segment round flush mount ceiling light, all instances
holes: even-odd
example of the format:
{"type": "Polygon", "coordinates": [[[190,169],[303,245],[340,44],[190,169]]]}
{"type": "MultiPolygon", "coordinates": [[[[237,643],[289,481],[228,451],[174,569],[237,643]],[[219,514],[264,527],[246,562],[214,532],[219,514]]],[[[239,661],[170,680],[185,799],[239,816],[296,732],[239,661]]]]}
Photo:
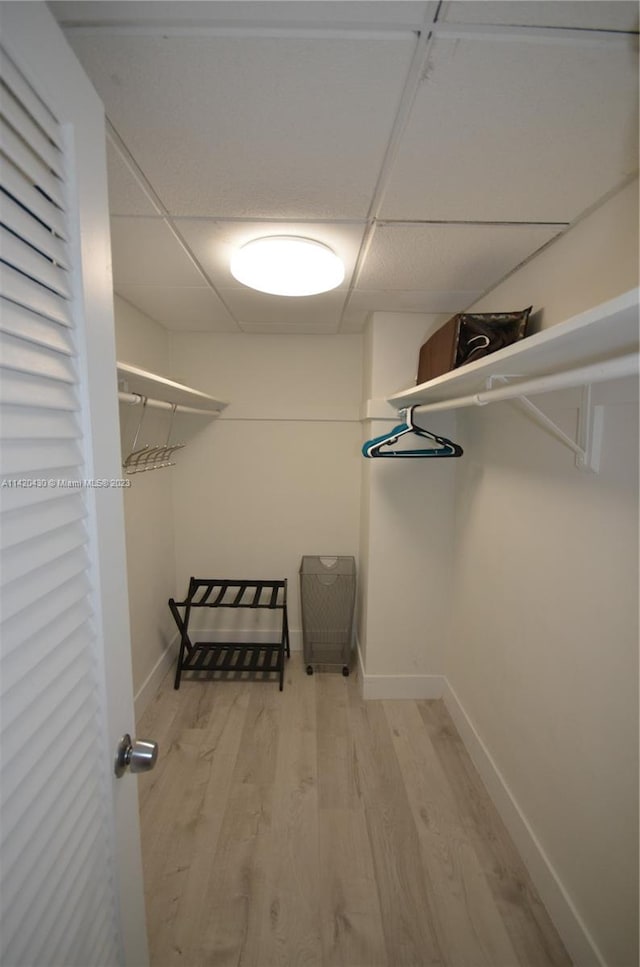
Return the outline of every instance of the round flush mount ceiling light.
{"type": "Polygon", "coordinates": [[[311,239],[289,236],[274,236],[255,239],[247,243],[233,254],[230,265],[230,272],[236,280],[249,287],[270,294],[295,297],[312,295],[328,291],[340,285],[344,278],[344,266],[341,260],[328,246],[311,239]]]}

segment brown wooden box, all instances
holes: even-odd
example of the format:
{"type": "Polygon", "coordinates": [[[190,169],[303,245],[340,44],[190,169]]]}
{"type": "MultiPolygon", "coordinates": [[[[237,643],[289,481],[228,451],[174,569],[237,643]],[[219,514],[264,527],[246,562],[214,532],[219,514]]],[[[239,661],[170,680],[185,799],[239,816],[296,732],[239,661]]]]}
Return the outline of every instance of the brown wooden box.
{"type": "Polygon", "coordinates": [[[420,350],[418,367],[417,384],[421,384],[499,350],[525,337],[532,305],[523,310],[508,312],[478,313],[460,313],[451,318],[424,343],[420,350]]]}
{"type": "Polygon", "coordinates": [[[417,385],[448,372],[454,368],[457,348],[459,320],[458,316],[454,316],[431,336],[420,348],[417,379],[417,385]]]}

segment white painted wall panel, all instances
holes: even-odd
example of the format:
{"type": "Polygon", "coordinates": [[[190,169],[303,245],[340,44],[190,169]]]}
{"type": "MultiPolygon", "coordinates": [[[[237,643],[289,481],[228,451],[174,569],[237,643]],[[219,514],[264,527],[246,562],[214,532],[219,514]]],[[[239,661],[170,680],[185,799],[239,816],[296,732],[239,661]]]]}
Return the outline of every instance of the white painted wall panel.
{"type": "MultiPolygon", "coordinates": [[[[131,486],[124,491],[124,499],[134,694],[139,695],[156,667],[164,668],[163,658],[174,636],[173,622],[166,602],[175,592],[174,524],[172,506],[172,495],[174,467],[128,476],[131,486]]],[[[117,354],[119,360],[163,375],[169,375],[167,333],[155,321],[139,312],[121,299],[116,298],[115,309],[117,354]]],[[[140,418],[140,408],[120,404],[121,433],[126,455],[140,418]]],[[[169,412],[149,411],[148,416],[154,416],[149,429],[165,435],[156,442],[165,442],[169,421],[169,412]]],[[[148,694],[143,691],[140,699],[136,701],[136,713],[140,713],[153,690],[148,694]]],[[[178,451],[178,460],[184,451],[178,451]]]]}
{"type": "Polygon", "coordinates": [[[170,335],[172,365],[175,375],[205,390],[214,385],[230,403],[221,418],[200,431],[172,468],[178,593],[192,575],[207,577],[289,578],[290,595],[290,623],[293,634],[300,632],[298,570],[303,554],[358,555],[361,444],[360,409],[362,370],[362,341],[360,336],[240,336],[170,335]]]}
{"type": "Polygon", "coordinates": [[[549,327],[627,291],[637,285],[639,257],[638,223],[636,217],[639,201],[637,176],[604,204],[574,226],[569,233],[561,237],[527,264],[472,305],[472,311],[498,311],[518,306],[524,297],[526,305],[533,302],[536,307],[536,323],[541,328],[549,327]]]}
{"type": "Polygon", "coordinates": [[[326,421],[359,420],[362,388],[362,337],[358,335],[344,336],[318,335],[300,336],[277,335],[273,336],[193,333],[189,334],[171,333],[169,337],[171,364],[174,378],[208,393],[215,386],[219,397],[230,401],[218,423],[229,419],[326,421]]]}
{"type": "MultiPolygon", "coordinates": [[[[362,539],[368,554],[365,611],[361,618],[361,644],[366,653],[366,674],[382,676],[388,688],[393,676],[440,676],[449,630],[451,591],[453,500],[457,459],[413,460],[366,460],[360,455],[367,501],[362,511],[368,538],[362,539]]],[[[363,431],[368,439],[379,435],[401,422],[396,411],[382,402],[395,391],[394,387],[415,382],[420,346],[442,318],[427,314],[375,313],[368,326],[367,338],[370,343],[368,364],[369,399],[377,400],[376,413],[388,411],[390,419],[365,421],[363,431]]],[[[456,417],[445,413],[425,423],[430,430],[456,440],[456,417]]]]}
{"type": "MultiPolygon", "coordinates": [[[[577,962],[588,957],[611,965],[637,962],[638,752],[638,381],[630,379],[596,387],[596,400],[607,399],[600,474],[577,472],[572,454],[509,402],[458,414],[464,452],[456,497],[455,606],[445,672],[592,939],[571,951],[577,962]]],[[[475,308],[489,310],[532,301],[542,304],[547,325],[637,285],[637,184],[629,186],[484,299],[475,308]]],[[[537,398],[538,405],[569,430],[576,424],[576,390],[537,398]]],[[[550,908],[566,938],[575,935],[572,917],[558,906],[550,908]]]]}

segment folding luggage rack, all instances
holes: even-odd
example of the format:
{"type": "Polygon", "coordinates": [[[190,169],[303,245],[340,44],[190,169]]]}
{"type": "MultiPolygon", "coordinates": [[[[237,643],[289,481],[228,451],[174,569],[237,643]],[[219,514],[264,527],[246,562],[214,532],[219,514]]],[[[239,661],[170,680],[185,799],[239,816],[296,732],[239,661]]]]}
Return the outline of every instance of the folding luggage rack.
{"type": "Polygon", "coordinates": [[[169,606],[181,636],[180,649],[174,685],[175,689],[179,689],[182,671],[212,674],[218,672],[251,673],[251,677],[258,675],[279,674],[279,690],[283,689],[285,655],[290,657],[290,647],[287,614],[287,581],[198,579],[191,576],[185,601],[169,600],[169,606]],[[281,612],[282,616],[279,641],[257,642],[191,641],[189,634],[189,621],[193,608],[233,608],[264,609],[281,612]],[[179,612],[184,608],[184,618],[179,612]]]}

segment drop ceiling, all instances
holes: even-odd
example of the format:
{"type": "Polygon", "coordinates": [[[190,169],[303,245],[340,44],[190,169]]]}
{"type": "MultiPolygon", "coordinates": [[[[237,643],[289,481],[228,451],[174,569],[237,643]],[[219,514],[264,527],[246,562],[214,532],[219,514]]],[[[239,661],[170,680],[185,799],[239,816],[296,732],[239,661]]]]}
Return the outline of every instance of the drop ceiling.
{"type": "Polygon", "coordinates": [[[263,333],[354,333],[362,330],[371,311],[441,314],[460,312],[630,178],[637,169],[637,3],[612,0],[517,2],[404,2],[400,0],[177,2],[61,2],[49,4],[105,105],[115,292],[170,330],[263,333]],[[290,299],[254,292],[233,280],[227,264],[234,248],[253,238],[273,234],[298,234],[328,243],[346,262],[345,282],[336,290],[317,296],[290,299]]]}

